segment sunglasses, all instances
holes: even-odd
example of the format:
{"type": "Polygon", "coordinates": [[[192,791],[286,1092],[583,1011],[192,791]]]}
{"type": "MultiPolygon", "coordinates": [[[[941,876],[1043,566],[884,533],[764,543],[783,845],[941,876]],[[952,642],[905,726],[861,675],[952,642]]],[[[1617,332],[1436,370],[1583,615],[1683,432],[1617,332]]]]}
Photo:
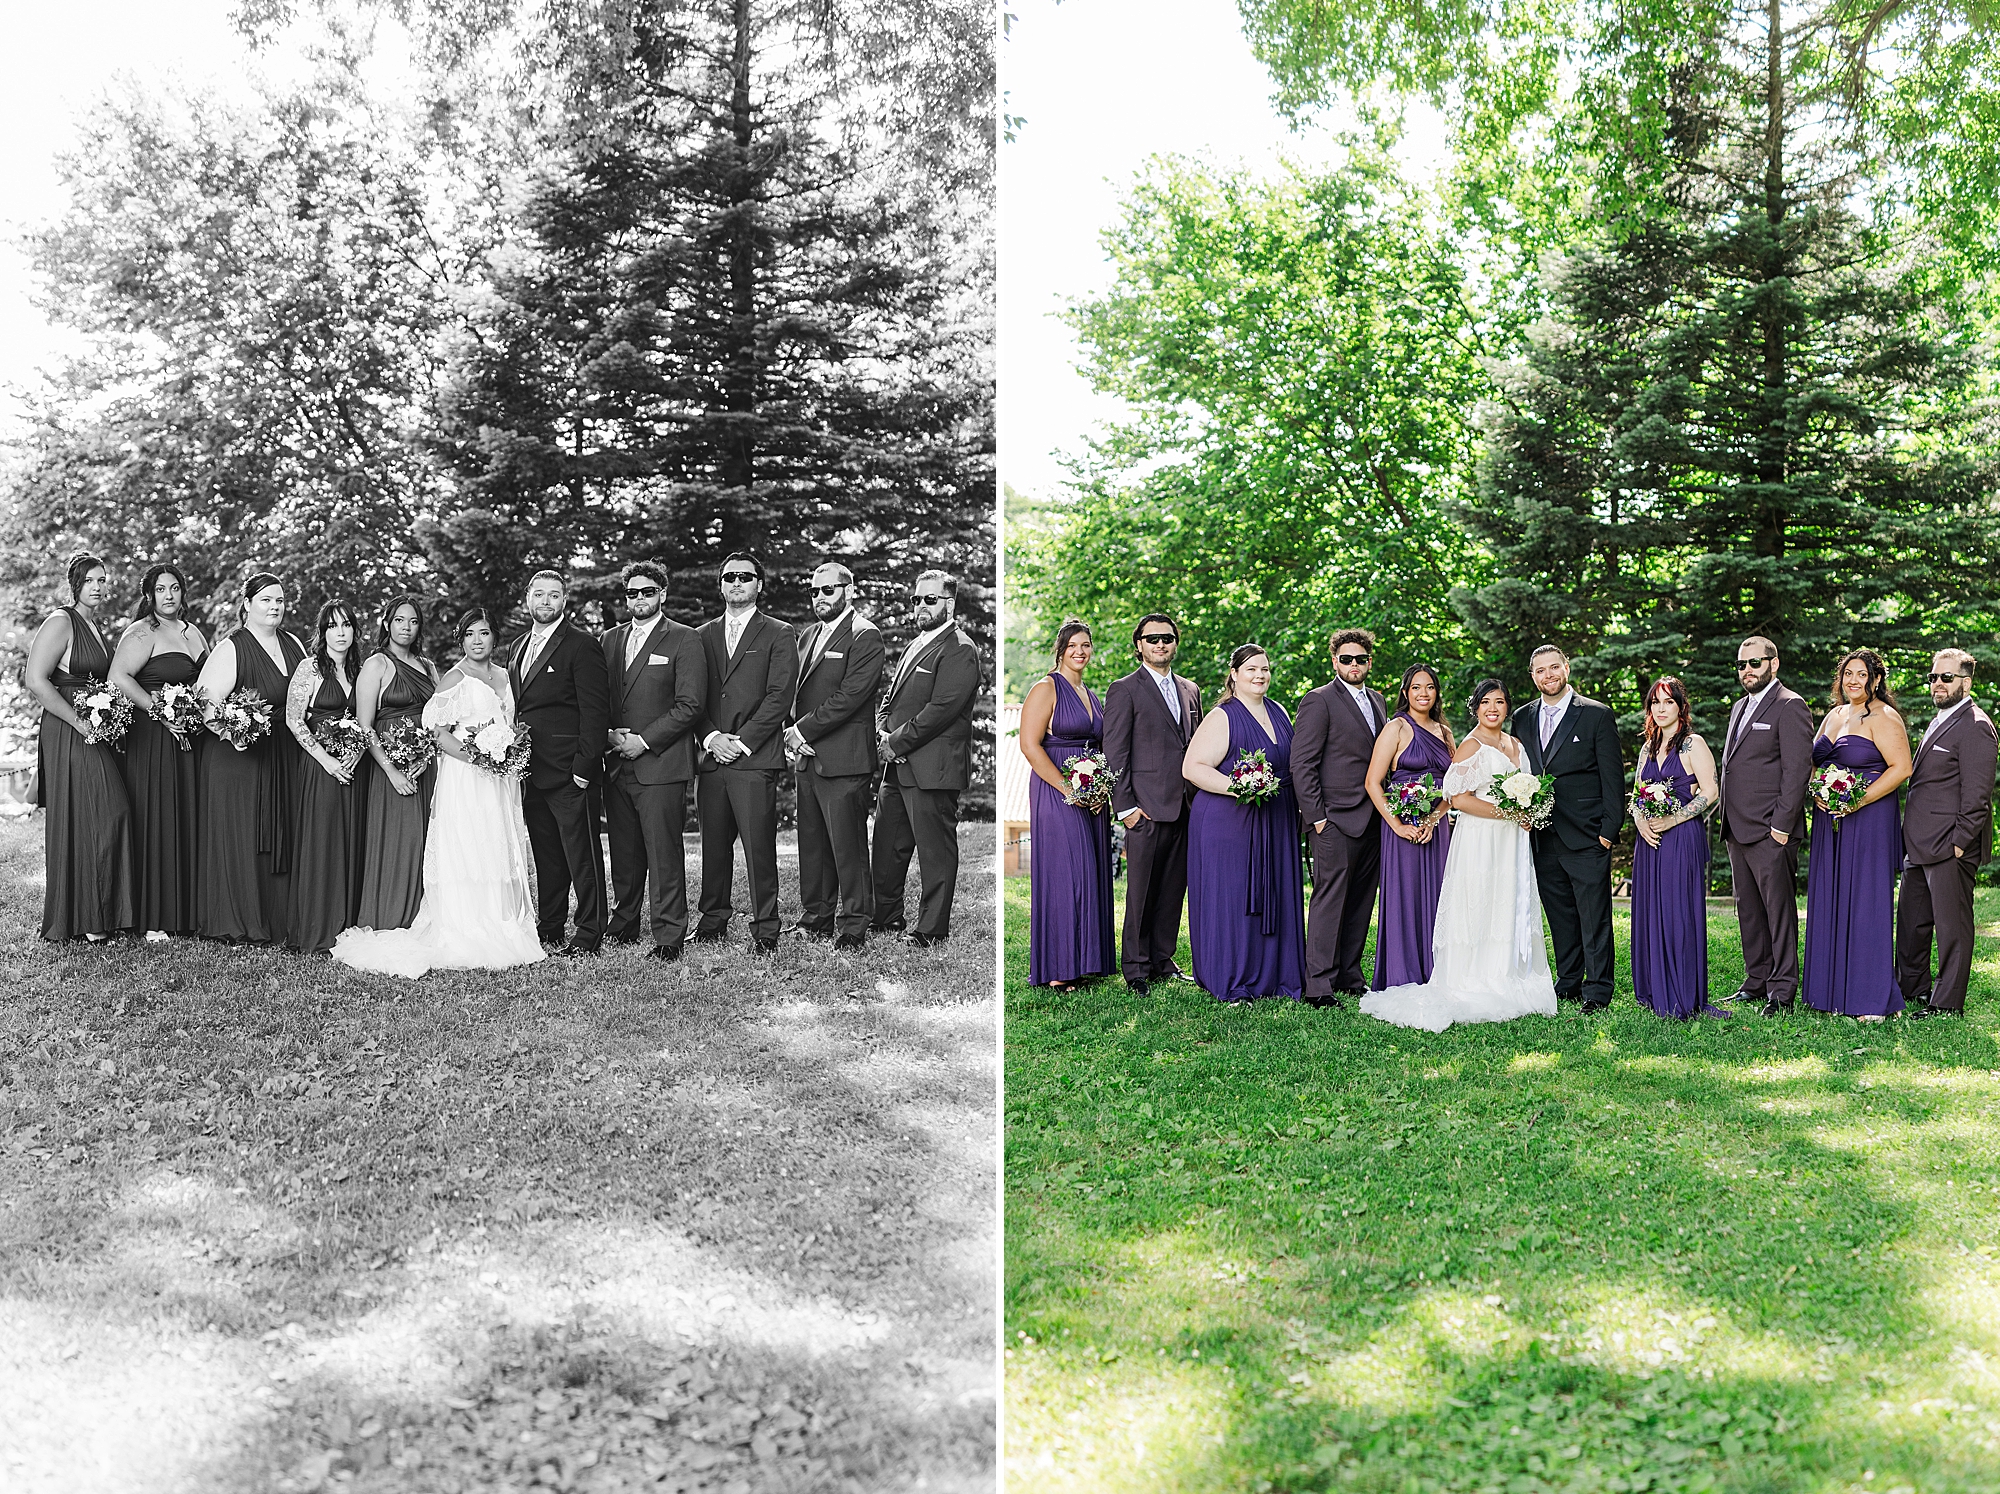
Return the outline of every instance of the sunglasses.
{"type": "Polygon", "coordinates": [[[813,586],[810,593],[814,596],[828,596],[837,594],[845,588],[841,585],[828,585],[826,586],[813,586]]]}
{"type": "Polygon", "coordinates": [[[1735,662],[1739,672],[1745,669],[1752,669],[1766,663],[1773,662],[1777,656],[1761,656],[1763,657],[1741,658],[1735,662]]]}
{"type": "Polygon", "coordinates": [[[721,579],[725,584],[742,584],[752,582],[759,579],[756,573],[752,571],[722,572],[721,579]]]}
{"type": "Polygon", "coordinates": [[[1956,673],[1932,673],[1927,676],[1928,683],[1954,682],[1961,678],[1970,678],[1970,676],[1956,673]]]}
{"type": "Polygon", "coordinates": [[[944,600],[943,594],[919,594],[913,594],[912,600],[914,604],[933,604],[944,600]]]}
{"type": "Polygon", "coordinates": [[[1139,640],[1142,644],[1155,645],[1175,644],[1178,640],[1177,635],[1169,633],[1142,634],[1139,640]]]}
{"type": "Polygon", "coordinates": [[[1337,654],[1336,659],[1337,663],[1344,665],[1353,665],[1369,663],[1372,656],[1368,654],[1337,654]]]}
{"type": "Polygon", "coordinates": [[[627,586],[623,594],[628,598],[640,598],[654,596],[659,593],[660,588],[656,586],[634,587],[627,586]]]}

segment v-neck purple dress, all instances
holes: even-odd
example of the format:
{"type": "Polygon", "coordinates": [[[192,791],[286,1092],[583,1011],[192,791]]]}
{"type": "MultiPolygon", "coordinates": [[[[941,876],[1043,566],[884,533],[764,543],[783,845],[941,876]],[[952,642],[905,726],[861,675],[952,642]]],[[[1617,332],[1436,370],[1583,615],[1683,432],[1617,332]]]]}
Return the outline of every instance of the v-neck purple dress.
{"type": "MultiPolygon", "coordinates": [[[[1630,949],[1630,960],[1636,999],[1662,1017],[1685,1020],[1695,1017],[1707,1004],[1706,883],[1710,852],[1706,824],[1694,819],[1665,831],[1656,850],[1640,838],[1634,853],[1630,949]]],[[[1669,783],[1676,803],[1684,806],[1695,794],[1695,780],[1675,751],[1658,763],[1649,749],[1641,756],[1639,779],[1669,783]]]]}
{"type": "MultiPolygon", "coordinates": [[[[1091,812],[1065,802],[1063,795],[1036,774],[1029,781],[1031,899],[1029,973],[1030,985],[1075,981],[1113,973],[1118,967],[1112,912],[1111,837],[1108,812],[1091,812]]],[[[1102,700],[1090,692],[1087,706],[1060,673],[1050,672],[1056,692],[1054,712],[1042,745],[1060,771],[1068,758],[1102,749],[1103,719],[1102,700]]]]}
{"type": "Polygon", "coordinates": [[[1274,996],[1301,999],[1304,988],[1304,906],[1298,820],[1289,760],[1293,723],[1275,699],[1265,701],[1276,738],[1268,737],[1242,702],[1232,698],[1220,704],[1230,723],[1229,746],[1218,768],[1227,776],[1243,753],[1261,749],[1283,784],[1279,793],[1263,805],[1244,805],[1228,795],[1201,790],[1190,809],[1188,872],[1188,922],[1193,971],[1197,983],[1224,1002],[1274,996]]]}
{"type": "MultiPolygon", "coordinates": [[[[1429,842],[1417,845],[1400,838],[1386,820],[1380,826],[1380,894],[1373,989],[1380,991],[1390,986],[1428,982],[1434,970],[1433,932],[1450,839],[1449,817],[1438,823],[1429,842]]],[[[1391,785],[1417,781],[1427,773],[1440,785],[1452,762],[1452,749],[1404,712],[1398,717],[1409,723],[1414,738],[1398,757],[1388,779],[1391,785]]]]}
{"type": "MultiPolygon", "coordinates": [[[[1837,820],[1814,805],[1808,859],[1806,924],[1800,991],[1806,1004],[1820,1011],[1855,1016],[1887,1016],[1901,1011],[1905,1004],[1894,971],[1894,899],[1896,879],[1904,851],[1896,793],[1837,820]]],[[[1870,783],[1889,766],[1873,742],[1866,736],[1847,735],[1832,743],[1817,736],[1812,750],[1815,769],[1830,761],[1855,769],[1870,783]]]]}

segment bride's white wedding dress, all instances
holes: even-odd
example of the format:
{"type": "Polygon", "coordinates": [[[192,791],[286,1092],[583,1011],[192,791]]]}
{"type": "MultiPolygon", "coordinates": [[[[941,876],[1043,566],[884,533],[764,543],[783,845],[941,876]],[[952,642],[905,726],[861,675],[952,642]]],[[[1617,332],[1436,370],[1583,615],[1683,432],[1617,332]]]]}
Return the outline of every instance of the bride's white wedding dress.
{"type": "MultiPolygon", "coordinates": [[[[1528,833],[1512,822],[1461,814],[1452,828],[1434,928],[1432,978],[1425,983],[1394,986],[1361,998],[1359,1011],[1397,1025],[1439,1032],[1452,1024],[1503,1021],[1525,1015],[1557,1015],[1558,1006],[1544,945],[1542,916],[1528,833]]],[[[1505,753],[1482,742],[1477,752],[1448,769],[1441,788],[1447,796],[1469,791],[1492,801],[1494,782],[1520,767],[1505,753]]]]}
{"type": "MultiPolygon", "coordinates": [[[[519,785],[440,753],[431,771],[437,775],[423,861],[423,897],[418,915],[410,928],[394,930],[348,929],[337,936],[331,958],[358,969],[415,978],[434,968],[508,968],[545,959],[530,909],[526,833],[519,785]]],[[[504,699],[481,680],[470,677],[430,698],[422,712],[425,727],[514,720],[510,690],[504,699]]]]}

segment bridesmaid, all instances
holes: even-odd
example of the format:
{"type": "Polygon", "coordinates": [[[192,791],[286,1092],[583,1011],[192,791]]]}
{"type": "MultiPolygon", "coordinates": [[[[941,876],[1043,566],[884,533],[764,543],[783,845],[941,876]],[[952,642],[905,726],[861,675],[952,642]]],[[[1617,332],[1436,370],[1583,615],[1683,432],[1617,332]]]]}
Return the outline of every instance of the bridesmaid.
{"type": "Polygon", "coordinates": [[[1103,705],[1082,682],[1093,653],[1092,633],[1082,621],[1071,618],[1058,629],[1055,652],[1057,667],[1031,688],[1022,711],[1018,741],[1035,775],[1030,784],[1031,886],[1029,983],[1066,991],[1118,968],[1113,930],[1111,841],[1108,808],[1091,811],[1065,802],[1069,787],[1061,764],[1074,755],[1102,750],[1103,705]]]}
{"type": "Polygon", "coordinates": [[[241,751],[212,734],[201,739],[199,796],[201,806],[197,850],[196,928],[203,937],[262,943],[283,941],[288,930],[298,748],[283,719],[290,675],[305,654],[297,639],[281,629],[286,609],[285,589],[275,574],[258,573],[247,579],[238,610],[239,629],[215,645],[199,674],[197,686],[212,708],[240,688],[254,689],[271,706],[271,731],[241,751]]]}
{"type": "Polygon", "coordinates": [[[1702,738],[1692,732],[1690,701],[1682,681],[1663,676],[1649,689],[1643,743],[1637,776],[1641,782],[1667,782],[1680,809],[1663,820],[1634,815],[1639,842],[1635,848],[1631,916],[1630,957],[1636,999],[1660,1016],[1677,1019],[1730,1017],[1707,1000],[1706,889],[1710,848],[1703,815],[1719,801],[1714,757],[1702,738]]]}
{"type": "Polygon", "coordinates": [[[328,720],[354,716],[357,626],[353,611],[343,603],[331,600],[321,607],[315,624],[313,652],[299,662],[290,679],[284,722],[306,758],[300,769],[288,943],[305,952],[328,952],[343,929],[354,926],[360,897],[364,810],[363,790],[357,781],[359,764],[344,765],[320,744],[314,729],[328,720]]]}
{"type": "Polygon", "coordinates": [[[1199,791],[1189,812],[1189,933],[1195,981],[1221,1000],[1234,1001],[1274,995],[1300,1000],[1304,986],[1304,908],[1297,812],[1290,780],[1291,720],[1282,707],[1267,697],[1272,667],[1263,648],[1248,643],[1232,652],[1226,686],[1217,707],[1199,725],[1184,757],[1183,776],[1199,791]],[[1261,749],[1282,783],[1279,793],[1260,805],[1235,800],[1228,772],[1245,753],[1261,749]]]}
{"type": "MultiPolygon", "coordinates": [[[[365,805],[360,896],[355,922],[369,929],[407,928],[421,905],[424,849],[436,773],[428,770],[413,781],[390,762],[378,740],[373,741],[362,774],[365,805]]],[[[415,651],[425,620],[418,598],[403,594],[388,602],[377,625],[376,651],[362,664],[356,689],[356,719],[374,734],[402,719],[421,720],[423,708],[436,690],[438,674],[432,662],[415,651]]]]}
{"type": "Polygon", "coordinates": [[[1441,713],[1441,686],[1435,670],[1418,663],[1405,670],[1392,717],[1378,737],[1368,772],[1367,790],[1381,817],[1380,893],[1373,989],[1428,982],[1433,971],[1433,930],[1449,841],[1447,807],[1442,803],[1432,815],[1414,826],[1397,819],[1383,785],[1416,782],[1428,772],[1434,785],[1441,784],[1455,753],[1455,740],[1441,713]]]}
{"type": "Polygon", "coordinates": [[[1871,649],[1856,649],[1843,656],[1835,672],[1831,708],[1813,742],[1814,770],[1831,761],[1857,770],[1869,787],[1860,808],[1836,819],[1815,795],[1807,877],[1807,917],[1801,987],[1806,1003],[1817,1010],[1876,1020],[1899,1012],[1904,1004],[1894,970],[1893,906],[1896,878],[1904,852],[1896,790],[1912,773],[1912,756],[1906,728],[1886,684],[1886,665],[1871,649]]]}
{"type": "Polygon", "coordinates": [[[145,572],[135,620],[120,639],[110,670],[110,682],[135,705],[135,717],[125,744],[125,777],[133,808],[138,925],[150,941],[193,932],[195,925],[198,763],[195,751],[198,735],[183,741],[153,717],[155,691],[169,684],[192,686],[209,649],[204,635],[187,617],[187,584],[183,573],[173,564],[158,564],[145,572]]]}
{"type": "Polygon", "coordinates": [[[136,925],[135,867],[131,805],[115,748],[88,744],[69,695],[80,689],[106,684],[112,656],[100,630],[99,613],[109,598],[109,571],[97,556],[79,552],[68,561],[66,579],[74,602],[45,618],[29,646],[24,682],[43,708],[39,739],[35,802],[45,808],[45,893],[41,937],[57,942],[81,935],[96,942],[136,925]]]}

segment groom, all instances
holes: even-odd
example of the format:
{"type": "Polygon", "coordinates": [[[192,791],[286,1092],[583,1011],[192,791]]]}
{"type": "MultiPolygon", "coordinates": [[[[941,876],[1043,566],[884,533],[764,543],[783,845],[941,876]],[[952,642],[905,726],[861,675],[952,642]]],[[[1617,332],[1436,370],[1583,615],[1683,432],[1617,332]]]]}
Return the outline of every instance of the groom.
{"type": "Polygon", "coordinates": [[[1578,695],[1569,687],[1567,655],[1547,643],[1531,654],[1531,675],[1541,698],[1516,710],[1512,726],[1534,772],[1555,775],[1552,824],[1531,836],[1538,887],[1550,928],[1556,960],[1556,992],[1559,999],[1580,997],[1586,1015],[1609,1006],[1615,985],[1611,898],[1611,849],[1623,825],[1624,777],[1614,715],[1605,704],[1578,695]]]}
{"type": "Polygon", "coordinates": [[[532,576],[525,601],[532,629],[513,649],[508,668],[518,718],[529,727],[531,756],[522,784],[523,809],[538,883],[537,925],[542,942],[569,956],[594,955],[599,952],[606,922],[606,904],[598,843],[585,791],[601,777],[609,714],[608,672],[599,642],[566,620],[566,582],[557,572],[544,570],[532,576]],[[574,937],[563,943],[570,886],[577,892],[574,937]]]}

